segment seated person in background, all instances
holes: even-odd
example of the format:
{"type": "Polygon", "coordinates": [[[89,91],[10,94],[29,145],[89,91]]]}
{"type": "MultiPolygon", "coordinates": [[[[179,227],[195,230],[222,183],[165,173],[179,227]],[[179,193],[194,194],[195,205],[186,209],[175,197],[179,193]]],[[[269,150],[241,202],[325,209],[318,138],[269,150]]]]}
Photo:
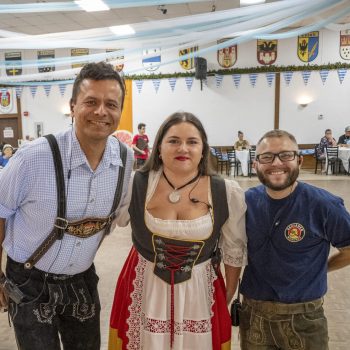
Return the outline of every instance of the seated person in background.
{"type": "Polygon", "coordinates": [[[347,126],[345,129],[345,134],[339,137],[338,144],[340,146],[346,146],[350,147],[350,126],[347,126]]]}
{"type": "Polygon", "coordinates": [[[250,145],[248,141],[246,140],[244,140],[244,135],[242,131],[238,131],[238,139],[234,144],[234,148],[235,150],[250,149],[250,145]]]}
{"type": "Polygon", "coordinates": [[[333,147],[337,146],[337,142],[336,141],[332,135],[332,133],[331,129],[326,129],[325,132],[325,136],[321,138],[317,151],[317,154],[319,158],[324,158],[326,157],[325,152],[326,152],[325,148],[328,147],[333,147]]]}
{"type": "Polygon", "coordinates": [[[11,157],[12,157],[13,153],[13,147],[9,144],[5,144],[3,147],[2,151],[2,155],[0,157],[0,167],[4,167],[8,162],[11,157]]]}
{"type": "Polygon", "coordinates": [[[145,130],[146,126],[144,123],[140,123],[139,125],[138,123],[138,134],[134,136],[132,144],[132,147],[134,151],[134,157],[136,161],[136,167],[137,169],[141,167],[145,163],[148,158],[149,150],[148,145],[149,141],[148,137],[145,133],[145,130]]]}

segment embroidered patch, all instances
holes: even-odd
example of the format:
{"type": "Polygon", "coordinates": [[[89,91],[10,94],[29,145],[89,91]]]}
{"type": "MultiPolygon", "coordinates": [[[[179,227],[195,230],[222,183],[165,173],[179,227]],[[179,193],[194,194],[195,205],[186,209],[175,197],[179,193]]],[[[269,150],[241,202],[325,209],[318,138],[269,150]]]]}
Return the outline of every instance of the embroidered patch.
{"type": "Polygon", "coordinates": [[[304,238],[305,234],[305,230],[303,226],[301,224],[297,223],[293,223],[289,225],[288,225],[285,230],[285,236],[287,240],[294,243],[294,242],[298,242],[302,240],[304,238]]]}

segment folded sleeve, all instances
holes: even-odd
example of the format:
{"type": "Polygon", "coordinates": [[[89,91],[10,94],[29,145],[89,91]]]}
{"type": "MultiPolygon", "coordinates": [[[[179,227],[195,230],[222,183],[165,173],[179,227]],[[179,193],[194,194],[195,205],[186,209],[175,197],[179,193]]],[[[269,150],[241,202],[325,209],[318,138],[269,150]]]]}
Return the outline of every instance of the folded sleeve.
{"type": "Polygon", "coordinates": [[[244,191],[240,187],[236,181],[230,180],[225,180],[226,189],[229,213],[229,216],[222,229],[219,245],[222,251],[224,264],[236,267],[245,266],[247,263],[247,240],[245,224],[245,219],[246,207],[244,195],[244,191]]]}

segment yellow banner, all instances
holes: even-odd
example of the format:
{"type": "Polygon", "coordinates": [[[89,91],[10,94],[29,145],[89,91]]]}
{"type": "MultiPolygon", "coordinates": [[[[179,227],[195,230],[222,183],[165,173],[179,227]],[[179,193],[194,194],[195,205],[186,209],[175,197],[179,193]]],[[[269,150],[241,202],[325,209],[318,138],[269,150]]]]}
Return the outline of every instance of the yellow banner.
{"type": "Polygon", "coordinates": [[[132,110],[132,80],[126,80],[125,83],[126,87],[126,91],[123,110],[118,130],[127,130],[133,133],[133,129],[132,110]]]}

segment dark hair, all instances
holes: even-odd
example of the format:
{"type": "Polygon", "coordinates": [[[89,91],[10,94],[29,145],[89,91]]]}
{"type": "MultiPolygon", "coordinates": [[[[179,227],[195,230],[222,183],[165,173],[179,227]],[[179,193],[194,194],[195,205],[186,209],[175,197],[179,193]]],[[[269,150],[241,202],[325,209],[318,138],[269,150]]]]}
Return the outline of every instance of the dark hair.
{"type": "Polygon", "coordinates": [[[185,122],[190,123],[196,127],[200,134],[203,145],[203,151],[201,160],[198,166],[198,169],[201,175],[208,175],[212,173],[209,163],[209,146],[206,133],[202,124],[198,118],[191,113],[185,112],[176,112],[171,115],[163,122],[158,131],[155,140],[150,157],[140,171],[147,172],[151,170],[157,170],[162,166],[162,161],[159,157],[160,154],[159,149],[165,135],[170,128],[175,125],[185,122]]]}
{"type": "Polygon", "coordinates": [[[326,129],[325,131],[325,135],[327,132],[332,132],[331,129],[326,129]]]}
{"type": "Polygon", "coordinates": [[[138,131],[139,130],[144,127],[146,127],[146,124],[142,123],[139,123],[137,129],[138,127],[138,131]]]}
{"type": "Polygon", "coordinates": [[[264,139],[271,138],[279,138],[286,137],[288,138],[298,147],[297,141],[293,135],[286,131],[277,129],[275,129],[265,133],[260,139],[257,144],[258,147],[264,139]]]}
{"type": "Polygon", "coordinates": [[[125,86],[124,79],[120,76],[118,72],[114,70],[113,66],[104,62],[100,62],[96,63],[89,63],[85,65],[77,76],[74,82],[73,86],[72,95],[70,103],[75,103],[80,90],[81,83],[86,79],[94,80],[98,81],[99,80],[116,80],[119,84],[122,91],[122,98],[121,109],[123,109],[124,100],[125,96],[125,86]]]}
{"type": "Polygon", "coordinates": [[[242,131],[238,131],[238,135],[241,135],[239,134],[243,135],[243,132],[242,131]]]}

